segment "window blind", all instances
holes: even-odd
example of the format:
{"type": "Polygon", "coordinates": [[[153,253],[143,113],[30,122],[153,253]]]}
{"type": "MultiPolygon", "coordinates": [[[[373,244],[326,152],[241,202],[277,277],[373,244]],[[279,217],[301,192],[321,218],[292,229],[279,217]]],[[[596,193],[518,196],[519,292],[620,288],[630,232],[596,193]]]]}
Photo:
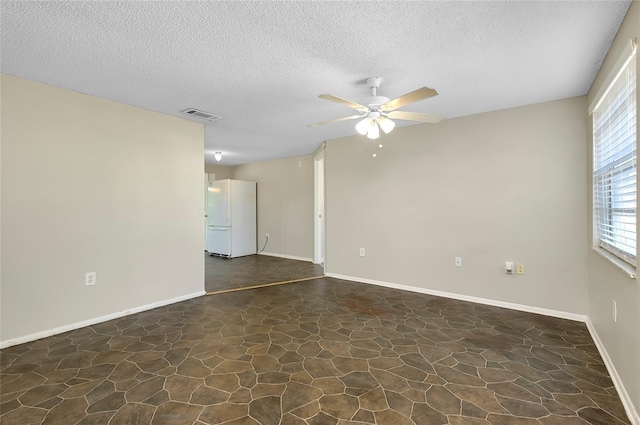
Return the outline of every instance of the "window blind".
{"type": "Polygon", "coordinates": [[[598,245],[616,255],[631,264],[636,265],[636,202],[637,198],[636,183],[637,164],[636,93],[636,61],[632,54],[609,87],[593,113],[594,153],[593,175],[594,203],[594,224],[598,245]]]}

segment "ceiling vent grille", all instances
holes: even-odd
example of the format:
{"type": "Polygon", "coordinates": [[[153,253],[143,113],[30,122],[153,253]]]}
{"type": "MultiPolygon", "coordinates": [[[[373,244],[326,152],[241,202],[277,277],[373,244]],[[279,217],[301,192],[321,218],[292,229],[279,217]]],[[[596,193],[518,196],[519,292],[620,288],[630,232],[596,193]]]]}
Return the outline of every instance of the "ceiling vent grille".
{"type": "Polygon", "coordinates": [[[182,113],[189,116],[198,118],[212,122],[221,119],[221,117],[210,113],[193,108],[189,108],[182,111],[180,112],[182,113]]]}

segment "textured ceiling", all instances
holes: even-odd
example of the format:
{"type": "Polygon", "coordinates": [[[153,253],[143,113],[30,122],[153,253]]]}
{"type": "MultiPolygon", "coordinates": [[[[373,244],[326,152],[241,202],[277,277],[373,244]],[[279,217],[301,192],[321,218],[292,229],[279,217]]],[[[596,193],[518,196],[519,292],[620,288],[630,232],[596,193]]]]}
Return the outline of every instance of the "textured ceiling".
{"type": "Polygon", "coordinates": [[[213,163],[213,150],[224,152],[222,164],[231,165],[312,153],[324,140],[356,134],[353,120],[309,129],[308,124],[354,114],[349,108],[317,98],[318,94],[329,93],[361,103],[369,96],[363,80],[374,75],[384,78],[378,94],[393,98],[423,86],[435,87],[441,95],[403,108],[410,111],[439,113],[448,118],[586,94],[629,6],[630,1],[436,2],[259,2],[183,1],[71,2],[1,1],[1,72],[177,116],[184,108],[193,107],[224,117],[205,126],[205,162],[213,163]]]}

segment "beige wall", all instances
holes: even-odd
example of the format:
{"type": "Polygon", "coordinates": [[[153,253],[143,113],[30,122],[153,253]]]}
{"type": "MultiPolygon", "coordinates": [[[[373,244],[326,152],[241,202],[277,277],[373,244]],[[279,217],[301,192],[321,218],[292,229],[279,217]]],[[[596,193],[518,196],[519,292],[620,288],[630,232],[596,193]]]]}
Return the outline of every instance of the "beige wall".
{"type": "MultiPolygon", "coordinates": [[[[616,369],[635,408],[636,412],[640,412],[640,286],[637,279],[632,279],[626,274],[597,253],[592,247],[593,242],[592,221],[592,177],[592,148],[593,144],[591,126],[589,119],[588,142],[589,161],[586,176],[589,192],[589,201],[588,208],[589,218],[586,230],[589,237],[588,244],[588,286],[589,294],[588,315],[607,351],[616,369]],[[618,313],[617,322],[613,322],[612,309],[613,299],[617,304],[618,313]]],[[[640,2],[633,2],[601,68],[587,96],[590,103],[611,71],[623,48],[633,36],[640,39],[640,2]]],[[[640,70],[640,55],[636,54],[635,58],[638,70],[640,70]]]]}
{"type": "Polygon", "coordinates": [[[397,129],[380,139],[385,147],[372,159],[372,143],[363,137],[351,137],[328,141],[325,151],[327,239],[326,272],[331,273],[586,315],[586,185],[583,177],[586,171],[586,133],[585,98],[581,97],[447,120],[435,125],[417,125],[397,129]],[[504,261],[525,263],[525,276],[505,275],[504,261]],[[454,256],[463,256],[463,268],[454,267],[454,256]],[[366,257],[358,257],[358,247],[366,248],[366,257]]]}
{"type": "Polygon", "coordinates": [[[210,164],[205,164],[205,173],[209,174],[214,173],[216,180],[232,179],[232,168],[234,167],[229,166],[225,166],[210,164]]]}
{"type": "Polygon", "coordinates": [[[203,205],[202,184],[203,126],[197,123],[2,74],[1,87],[2,144],[1,173],[2,182],[1,341],[6,341],[137,307],[203,291],[202,218],[203,205]],[[85,272],[97,272],[97,285],[90,287],[84,286],[85,272]]]}
{"type": "Polygon", "coordinates": [[[232,168],[233,179],[257,182],[258,246],[261,250],[265,240],[265,234],[269,232],[270,236],[265,252],[270,253],[304,258],[309,260],[313,258],[313,217],[314,199],[313,156],[310,155],[236,166],[232,168]]]}

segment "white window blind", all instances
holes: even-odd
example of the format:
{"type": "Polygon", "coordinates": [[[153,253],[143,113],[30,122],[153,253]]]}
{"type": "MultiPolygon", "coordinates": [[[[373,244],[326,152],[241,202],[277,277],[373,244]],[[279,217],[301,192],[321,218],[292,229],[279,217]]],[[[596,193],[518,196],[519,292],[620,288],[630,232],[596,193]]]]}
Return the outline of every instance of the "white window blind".
{"type": "Polygon", "coordinates": [[[637,197],[636,184],[637,162],[636,157],[637,145],[636,112],[636,71],[635,58],[632,54],[610,85],[593,112],[594,154],[593,175],[594,203],[594,224],[598,245],[633,265],[636,265],[636,203],[637,197]]]}

